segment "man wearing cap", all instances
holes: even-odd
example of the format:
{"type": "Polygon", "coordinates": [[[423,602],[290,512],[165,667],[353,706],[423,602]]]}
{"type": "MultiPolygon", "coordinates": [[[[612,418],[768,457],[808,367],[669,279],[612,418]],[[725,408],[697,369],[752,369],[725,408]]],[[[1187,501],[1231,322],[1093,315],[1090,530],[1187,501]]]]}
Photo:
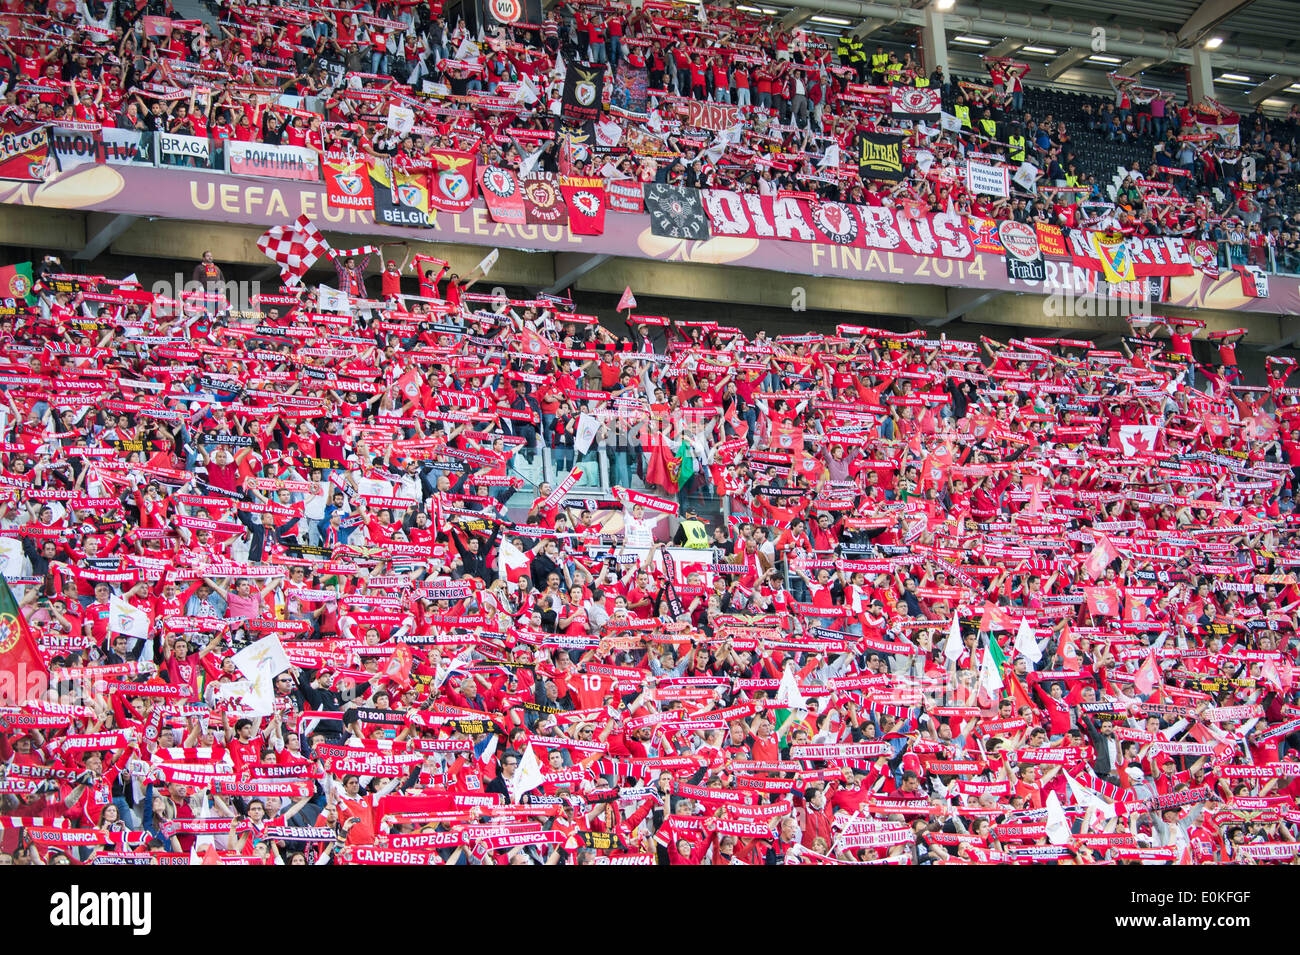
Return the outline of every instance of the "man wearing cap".
{"type": "Polygon", "coordinates": [[[404,258],[400,265],[393,259],[388,259],[381,275],[381,292],[384,302],[391,302],[397,299],[401,294],[401,275],[409,262],[413,253],[406,243],[401,243],[406,249],[404,258]]]}

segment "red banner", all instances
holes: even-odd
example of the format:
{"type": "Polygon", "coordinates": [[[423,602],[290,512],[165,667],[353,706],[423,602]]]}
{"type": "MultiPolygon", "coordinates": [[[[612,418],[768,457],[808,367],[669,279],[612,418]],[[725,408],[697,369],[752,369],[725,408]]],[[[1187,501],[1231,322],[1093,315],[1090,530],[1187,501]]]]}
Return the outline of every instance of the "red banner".
{"type": "Polygon", "coordinates": [[[607,183],[606,195],[610,210],[618,212],[639,213],[644,211],[643,192],[641,183],[634,180],[612,180],[607,183]]]}
{"type": "Polygon", "coordinates": [[[475,175],[476,153],[450,150],[439,150],[431,155],[433,168],[429,175],[428,190],[429,204],[432,209],[453,213],[463,212],[471,205],[475,197],[476,179],[475,175]]]}
{"type": "Polygon", "coordinates": [[[794,241],[822,243],[830,242],[848,247],[900,252],[923,256],[936,256],[965,261],[974,255],[974,243],[962,217],[943,213],[910,218],[891,208],[860,206],[738,193],[724,190],[712,190],[702,193],[714,236],[760,239],[776,238],[794,241]]]}
{"type": "MultiPolygon", "coordinates": [[[[1160,276],[1165,277],[1191,275],[1193,271],[1193,258],[1186,239],[1175,237],[1130,237],[1124,240],[1125,251],[1131,257],[1134,277],[1160,276]]],[[[1068,246],[1073,264],[1096,271],[1102,271],[1102,264],[1090,240],[1091,232],[1077,229],[1070,232],[1068,246]]]]}
{"type": "Polygon", "coordinates": [[[676,99],[677,108],[685,125],[717,132],[733,127],[740,122],[740,107],[696,100],[688,98],[676,99]]]}
{"type": "Polygon", "coordinates": [[[1002,244],[999,233],[999,224],[996,220],[984,218],[970,217],[969,224],[975,249],[980,252],[987,252],[1001,256],[1005,254],[1005,248],[1002,244]]]}
{"type": "Polygon", "coordinates": [[[327,202],[332,208],[374,211],[373,189],[367,163],[361,159],[352,161],[328,161],[323,164],[327,193],[327,202]]]}
{"type": "Polygon", "coordinates": [[[507,224],[524,224],[526,220],[523,194],[516,173],[510,169],[494,166],[486,166],[480,170],[480,186],[489,214],[494,221],[507,224]]]}
{"type": "Polygon", "coordinates": [[[560,176],[559,187],[568,210],[570,232],[583,235],[599,235],[604,233],[606,205],[605,182],[602,178],[571,176],[560,176]]]}
{"type": "Polygon", "coordinates": [[[548,174],[534,174],[520,177],[524,199],[525,220],[529,225],[560,225],[568,222],[568,212],[554,177],[548,174]]]}
{"type": "Polygon", "coordinates": [[[49,172],[49,146],[48,129],[44,125],[20,121],[16,122],[11,121],[5,123],[0,130],[0,180],[27,182],[44,182],[49,172]]]}
{"type": "Polygon", "coordinates": [[[937,121],[942,108],[941,92],[937,87],[917,88],[899,86],[890,88],[889,97],[890,110],[893,118],[918,120],[937,121]]]}
{"type": "Polygon", "coordinates": [[[1062,257],[1068,256],[1069,252],[1065,242],[1064,235],[1060,227],[1055,225],[1040,222],[1035,224],[1040,249],[1044,255],[1062,257]]]}

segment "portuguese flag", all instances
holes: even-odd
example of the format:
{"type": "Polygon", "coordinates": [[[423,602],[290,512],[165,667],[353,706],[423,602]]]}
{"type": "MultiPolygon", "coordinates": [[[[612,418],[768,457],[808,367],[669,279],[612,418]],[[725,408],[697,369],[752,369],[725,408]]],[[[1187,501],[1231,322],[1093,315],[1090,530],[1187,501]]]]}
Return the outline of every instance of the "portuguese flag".
{"type": "Polygon", "coordinates": [[[31,262],[26,262],[13,265],[0,267],[0,299],[22,299],[27,305],[35,304],[35,297],[32,292],[33,284],[33,268],[31,262]]]}
{"type": "MultiPolygon", "coordinates": [[[[48,671],[36,641],[18,606],[7,580],[0,578],[0,657],[0,702],[6,697],[13,697],[6,702],[18,703],[31,685],[31,675],[39,673],[48,678],[48,671]]],[[[43,690],[46,685],[43,681],[39,688],[43,690]]]]}

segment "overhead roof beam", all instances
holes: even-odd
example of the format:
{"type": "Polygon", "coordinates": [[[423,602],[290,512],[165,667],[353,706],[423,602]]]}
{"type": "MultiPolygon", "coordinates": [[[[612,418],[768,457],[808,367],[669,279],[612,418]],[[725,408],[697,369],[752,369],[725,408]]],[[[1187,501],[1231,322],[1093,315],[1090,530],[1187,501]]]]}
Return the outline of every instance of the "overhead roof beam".
{"type": "Polygon", "coordinates": [[[1126,62],[1116,71],[1123,76],[1135,76],[1158,62],[1157,58],[1145,56],[1139,56],[1131,59],[1126,62]]]}
{"type": "Polygon", "coordinates": [[[88,240],[84,248],[72,257],[82,262],[93,260],[103,253],[138,220],[138,216],[127,214],[119,214],[105,219],[87,219],[88,224],[92,222],[102,222],[101,226],[88,240]]]}
{"type": "Polygon", "coordinates": [[[1263,81],[1246,94],[1247,100],[1253,105],[1258,105],[1270,96],[1287,88],[1293,83],[1293,78],[1288,76],[1274,75],[1263,81]]]}
{"type": "Polygon", "coordinates": [[[1025,45],[1027,41],[1021,39],[1009,37],[1003,40],[987,52],[986,56],[995,57],[1003,57],[1010,56],[1025,45]]]}
{"type": "Polygon", "coordinates": [[[573,286],[580,278],[611,259],[611,255],[605,254],[557,253],[555,257],[555,281],[545,292],[555,294],[573,286]]]}
{"type": "Polygon", "coordinates": [[[1070,49],[1057,56],[1047,64],[1045,72],[1048,79],[1053,80],[1057,78],[1069,69],[1086,59],[1090,55],[1087,49],[1070,49]]]}
{"type": "Polygon", "coordinates": [[[1176,35],[1179,46],[1190,46],[1200,41],[1216,26],[1236,11],[1250,4],[1254,0],[1203,0],[1176,35]]]}
{"type": "Polygon", "coordinates": [[[795,8],[783,18],[780,25],[780,29],[784,32],[789,32],[808,20],[812,16],[814,15],[815,11],[807,9],[795,8]]]}
{"type": "Polygon", "coordinates": [[[944,315],[926,319],[918,319],[918,323],[924,327],[937,328],[948,324],[1004,293],[998,290],[992,290],[957,288],[949,288],[946,292],[946,311],[944,315]]]}
{"type": "Polygon", "coordinates": [[[849,32],[850,37],[865,38],[885,26],[894,21],[891,21],[881,18],[871,18],[866,20],[854,27],[849,32]]]}

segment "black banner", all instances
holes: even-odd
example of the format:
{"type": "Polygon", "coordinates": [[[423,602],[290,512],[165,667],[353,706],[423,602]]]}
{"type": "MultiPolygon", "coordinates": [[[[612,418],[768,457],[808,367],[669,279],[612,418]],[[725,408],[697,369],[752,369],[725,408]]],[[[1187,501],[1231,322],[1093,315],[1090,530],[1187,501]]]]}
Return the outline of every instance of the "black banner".
{"type": "Polygon", "coordinates": [[[1044,260],[1036,231],[1033,226],[1011,220],[999,224],[998,235],[1005,250],[1005,259],[1008,278],[1031,282],[1043,282],[1046,277],[1044,260]]]}
{"type": "Polygon", "coordinates": [[[563,92],[561,115],[565,120],[575,124],[596,120],[600,115],[604,78],[604,68],[599,64],[591,64],[581,61],[574,61],[567,64],[563,92]]]}
{"type": "Polygon", "coordinates": [[[1024,259],[1007,252],[1005,258],[1007,273],[1008,278],[1029,282],[1042,282],[1046,279],[1045,263],[1041,253],[1029,259],[1024,259]]]}
{"type": "Polygon", "coordinates": [[[385,224],[412,227],[428,228],[430,224],[421,204],[423,197],[413,188],[399,184],[393,187],[372,175],[374,202],[374,215],[376,220],[385,224]]]}
{"type": "Polygon", "coordinates": [[[857,142],[857,153],[859,174],[862,179],[884,179],[898,181],[904,179],[904,168],[902,158],[905,136],[868,132],[862,132],[857,142]]]}
{"type": "Polygon", "coordinates": [[[668,550],[664,549],[661,553],[665,568],[667,581],[666,586],[667,601],[670,615],[675,620],[683,614],[684,610],[674,578],[676,573],[674,558],[668,550]]]}
{"type": "Polygon", "coordinates": [[[581,163],[590,161],[597,151],[596,144],[595,124],[593,120],[577,121],[555,116],[554,121],[554,131],[557,141],[561,144],[561,148],[567,150],[570,161],[581,163]]]}
{"type": "Polygon", "coordinates": [[[710,238],[709,222],[699,190],[657,183],[646,183],[644,187],[644,202],[646,210],[651,218],[651,230],[654,235],[663,237],[693,240],[706,240],[710,238]]]}
{"type": "Polygon", "coordinates": [[[207,445],[217,445],[244,448],[253,446],[253,439],[251,435],[220,433],[208,433],[203,436],[203,443],[207,445]]]}

